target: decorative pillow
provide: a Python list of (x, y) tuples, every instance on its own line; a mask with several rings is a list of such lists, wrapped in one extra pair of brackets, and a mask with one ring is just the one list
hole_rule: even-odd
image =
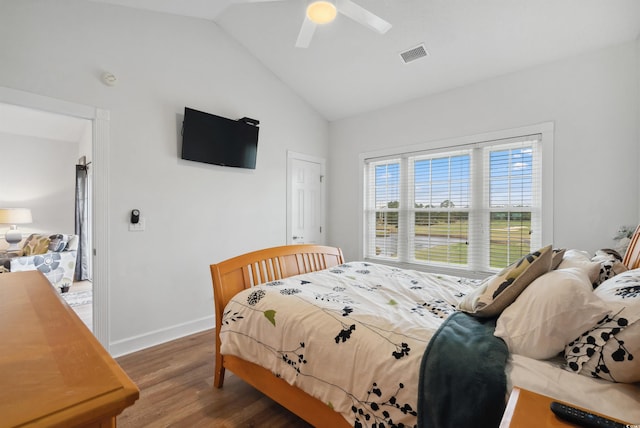
[(3, 273), (10, 272), (11, 258), (11, 257), (4, 258), (0, 257), (0, 273)]
[(566, 249), (553, 249), (552, 260), (552, 262), (550, 270), (554, 270), (558, 268), (563, 259), (563, 257), (566, 251)]
[(620, 273), (627, 271), (628, 269), (622, 262), (622, 258), (617, 251), (610, 249), (602, 249), (597, 251), (591, 261), (600, 263), (599, 277), (594, 283), (594, 287), (596, 287), (605, 281)]
[(637, 314), (628, 313), (628, 308), (623, 308), (616, 313), (606, 317), (595, 327), (568, 344), (565, 350), (565, 358), (568, 370), (578, 373), (615, 382), (632, 383), (640, 381), (640, 365), (639, 361), (640, 351), (640, 320)]
[(547, 359), (555, 356), (561, 352), (569, 342), (585, 331), (590, 329), (611, 312), (611, 307), (605, 301), (594, 295), (590, 281), (586, 273), (581, 268), (568, 268), (551, 271), (535, 279), (520, 295), (498, 318), (494, 335), (503, 339), (511, 352), (536, 359)]
[(631, 383), (640, 382), (640, 342), (637, 337), (640, 337), (640, 319), (618, 332), (613, 332), (611, 337), (597, 355), (586, 362), (582, 369), (593, 376), (617, 382), (626, 383)]
[(35, 234), (31, 234), (26, 240), (22, 250), (22, 255), (25, 256), (44, 254), (48, 251), (49, 243), (49, 237), (45, 235)]
[(49, 237), (50, 241), (48, 248), (49, 251), (55, 252), (59, 252), (63, 251), (66, 247), (69, 239), (68, 235), (58, 234), (54, 234)]
[(640, 382), (640, 269), (635, 269), (617, 275), (603, 282), (593, 293), (613, 305), (618, 305), (623, 308), (590, 331), (586, 332), (573, 342), (569, 344), (565, 350), (565, 357), (569, 369), (579, 373), (612, 381), (628, 383)]
[(68, 243), (65, 249), (66, 251), (70, 251), (77, 250), (79, 241), (78, 235), (73, 234), (75, 235), (69, 235), (69, 238)]
[[(613, 249), (608, 248), (604, 248), (604, 249), (597, 250), (594, 256), (594, 259), (597, 259), (601, 257), (612, 258), (621, 262), (623, 261), (623, 257), (620, 254), (620, 253)], [(592, 261), (594, 261), (593, 258)]]
[(550, 270), (552, 259), (552, 247), (549, 245), (525, 256), (517, 262), (507, 267), (497, 274), (488, 278), (475, 290), (464, 297), (460, 304), (459, 309), (477, 317), (490, 317), (497, 316), (518, 297), (521, 292), (534, 280)]
[(592, 284), (593, 284), (598, 280), (600, 269), (600, 262), (592, 262), (588, 253), (574, 249), (568, 249), (564, 254), (563, 259), (557, 269), (562, 269), (574, 267), (577, 267), (585, 270)]
[(640, 269), (629, 270), (613, 277), (602, 283), (593, 293), (607, 301), (622, 303), (633, 312), (640, 312)]

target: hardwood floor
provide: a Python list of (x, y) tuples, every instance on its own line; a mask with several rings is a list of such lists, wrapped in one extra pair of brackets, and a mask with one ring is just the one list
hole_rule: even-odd
[(243, 381), (227, 371), (223, 388), (217, 389), (213, 387), (214, 351), (214, 330), (209, 330), (118, 358), (117, 361), (140, 389), (140, 398), (134, 405), (126, 409), (117, 419), (118, 428), (161, 427), (209, 427), (232, 428), (238, 427), (267, 428), (307, 428), (311, 426)]

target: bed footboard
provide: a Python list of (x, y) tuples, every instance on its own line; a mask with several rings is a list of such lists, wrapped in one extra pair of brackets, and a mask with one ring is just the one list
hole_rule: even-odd
[[(339, 248), (310, 244), (300, 244), (275, 247), (252, 252), (210, 265), (213, 287), (216, 324), (216, 329), (220, 327), (224, 309), (231, 298), (241, 291), (256, 285), (300, 274), (321, 270), (344, 263), (343, 253)], [(220, 340), (216, 331), (216, 356), (214, 382), (215, 387), (219, 388), (223, 386), (225, 366), (223, 357), (220, 353)]]

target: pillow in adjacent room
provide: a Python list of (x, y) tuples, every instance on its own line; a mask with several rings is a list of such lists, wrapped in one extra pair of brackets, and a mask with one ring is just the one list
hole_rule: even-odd
[(622, 308), (618, 310), (593, 329), (584, 333), (565, 348), (565, 358), (568, 365), (568, 369), (578, 373), (615, 382), (633, 383), (640, 382), (640, 269), (635, 269), (617, 275), (601, 284), (593, 293), (612, 305), (617, 305)]
[(609, 304), (593, 294), (591, 283), (585, 271), (579, 268), (567, 268), (551, 271), (535, 279), (508, 308), (503, 311), (497, 321), (494, 335), (503, 339), (511, 352), (536, 359), (546, 359), (551, 358), (562, 352), (566, 345), (586, 330), (590, 329), (612, 311)]
[(63, 251), (66, 247), (68, 243), (68, 239), (69, 239), (68, 235), (58, 234), (54, 234), (49, 237), (50, 241), (49, 243), (48, 250), (54, 252), (59, 252)]
[(600, 270), (600, 262), (592, 262), (588, 253), (586, 252), (574, 249), (569, 249), (565, 251), (562, 261), (558, 267), (558, 269), (562, 269), (576, 267), (585, 270), (592, 284), (596, 283), (598, 279)]
[(26, 240), (22, 250), (22, 255), (25, 256), (44, 254), (48, 251), (49, 242), (50, 242), (48, 235), (32, 234)]
[(475, 290), (464, 297), (460, 304), (459, 309), (477, 317), (490, 317), (497, 316), (518, 297), (521, 292), (534, 280), (550, 270), (552, 259), (552, 246), (548, 245), (525, 256), (517, 262), (507, 267), (497, 274), (488, 278)]
[(78, 235), (77, 235), (71, 234), (73, 235), (69, 235), (67, 246), (66, 245), (65, 251), (70, 251), (77, 250), (79, 241)]

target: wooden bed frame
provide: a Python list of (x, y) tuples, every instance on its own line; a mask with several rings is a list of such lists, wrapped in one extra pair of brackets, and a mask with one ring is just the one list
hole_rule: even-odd
[[(239, 292), (255, 285), (304, 273), (321, 270), (344, 263), (342, 251), (338, 248), (308, 244), (275, 247), (251, 252), (210, 266), (213, 283), (216, 323), (217, 328), (222, 325), (223, 311), (229, 300)], [(325, 403), (315, 398), (274, 375), (271, 371), (237, 357), (220, 353), (220, 339), (216, 330), (216, 354), (214, 384), (215, 388), (221, 388), (224, 381), (224, 375), (227, 368), (240, 378), (314, 426), (350, 427), (346, 420)]]
[(634, 232), (623, 260), (623, 264), (630, 270), (635, 269), (640, 267), (640, 224)]
[[(303, 244), (275, 247), (252, 252), (210, 266), (213, 283), (215, 304), (216, 328), (222, 325), (222, 317), (224, 309), (231, 298), (240, 291), (262, 283), (280, 279), (295, 275), (324, 269), (344, 263), (342, 251), (338, 248), (315, 245)], [(214, 387), (222, 388), (226, 368), (257, 389), (314, 426), (350, 427), (346, 420), (325, 403), (289, 384), (266, 369), (237, 357), (220, 353), (220, 339), (216, 331), (216, 353)], [(640, 268), (640, 226), (638, 226), (632, 238), (623, 262), (630, 269)]]

